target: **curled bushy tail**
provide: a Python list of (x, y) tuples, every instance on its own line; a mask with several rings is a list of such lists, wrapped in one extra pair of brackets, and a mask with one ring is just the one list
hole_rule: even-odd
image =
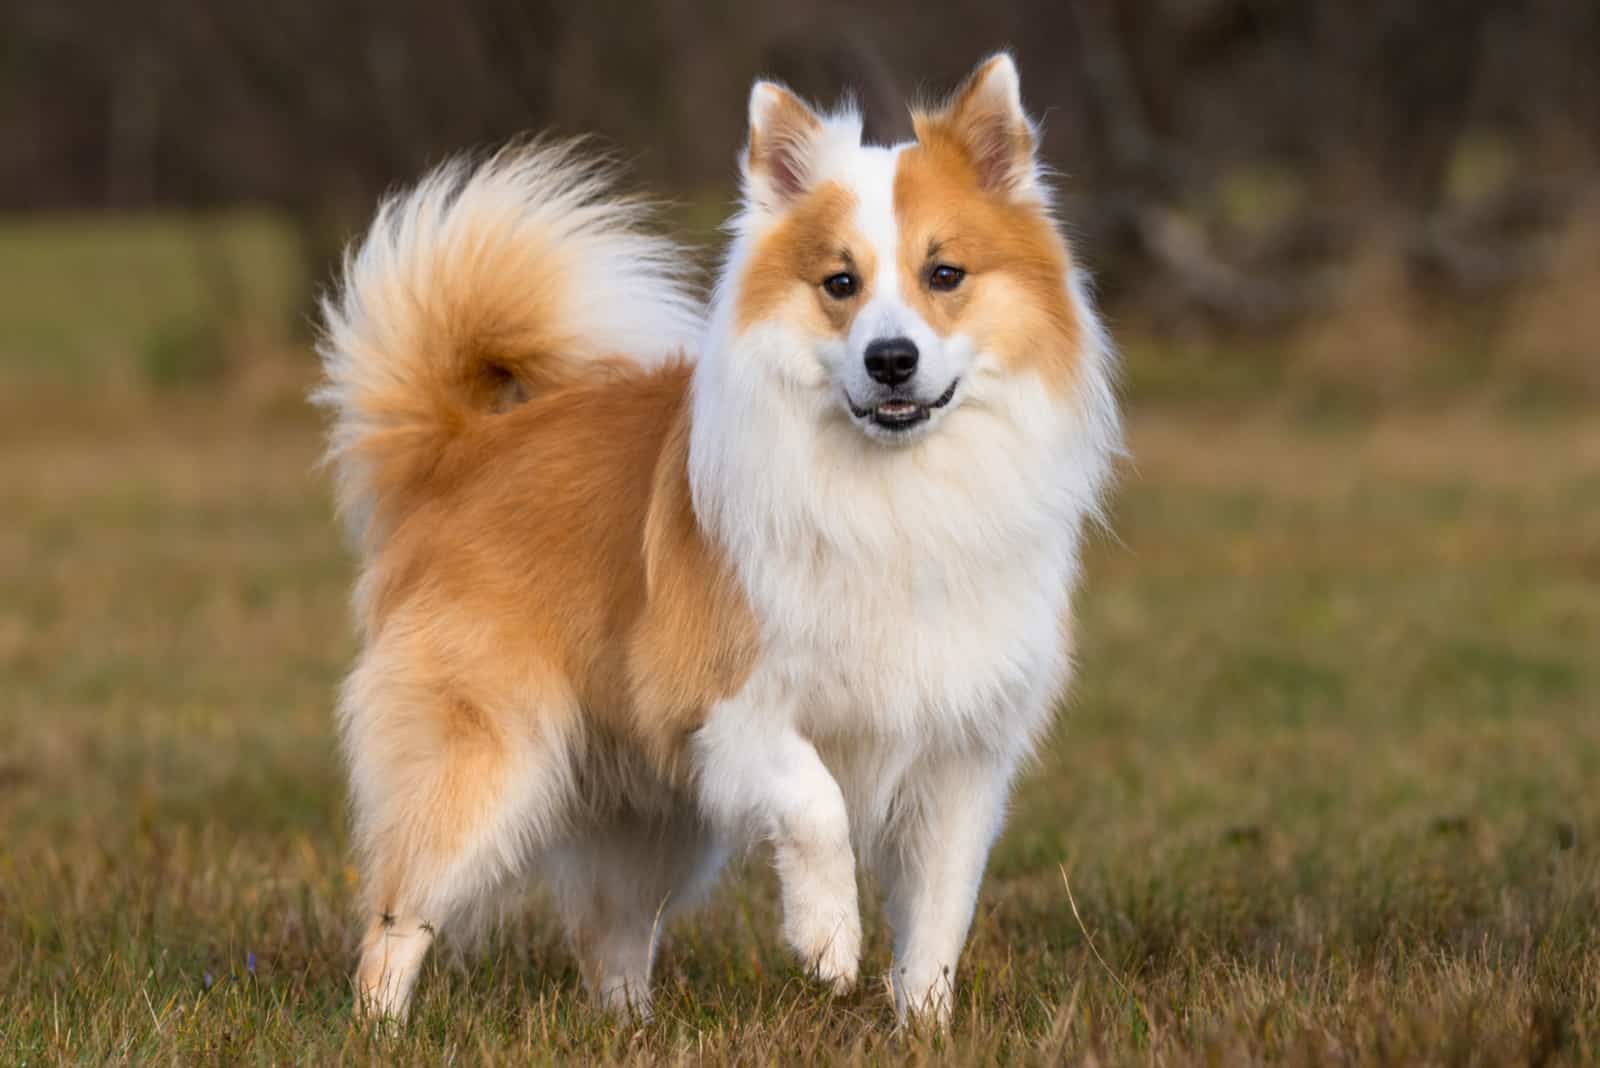
[(700, 327), (701, 307), (680, 279), (688, 259), (672, 243), (642, 231), (642, 203), (613, 195), (608, 167), (582, 158), (573, 145), (534, 144), (503, 151), (484, 162), (455, 161), (436, 170), (414, 189), (385, 201), (364, 240), (346, 258), (339, 287), (323, 302), (324, 332), (319, 348), (326, 378), (315, 399), (335, 412), (329, 457), (336, 466), (340, 509), (363, 546), (376, 547), (423, 484), (454, 437), (480, 414), (583, 374), (585, 366), (619, 358), (650, 364), (690, 350)]

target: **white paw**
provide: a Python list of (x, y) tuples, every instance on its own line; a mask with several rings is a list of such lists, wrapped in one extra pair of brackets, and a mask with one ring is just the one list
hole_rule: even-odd
[(424, 957), (434, 937), (433, 928), (425, 923), (397, 923), (385, 916), (384, 921), (369, 930), (356, 976), (355, 1014), (360, 1019), (373, 1022), (391, 1031), (398, 1030), (407, 1018), (414, 986)]
[(624, 981), (601, 985), (594, 997), (603, 1011), (618, 1018), (643, 1024), (652, 1018), (651, 998), (647, 986), (637, 983), (633, 984)]
[(858, 914), (853, 902), (849, 908), (805, 909), (803, 915), (787, 917), (785, 925), (786, 939), (807, 965), (812, 975), (822, 982), (831, 986), (835, 994), (849, 993), (858, 979), (861, 944), (861, 928)]
[(947, 968), (933, 969), (916, 969), (897, 966), (893, 978), (897, 1016), (902, 1023), (908, 1020), (921, 1024), (928, 1024), (941, 1029), (949, 1026), (953, 996), (951, 970)]

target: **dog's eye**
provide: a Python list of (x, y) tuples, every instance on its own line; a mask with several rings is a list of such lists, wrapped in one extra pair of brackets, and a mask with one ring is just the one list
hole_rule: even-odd
[(929, 276), (929, 287), (938, 291), (949, 291), (955, 289), (964, 278), (966, 273), (963, 269), (945, 264), (940, 264), (933, 268)]
[(858, 287), (858, 281), (854, 275), (847, 272), (842, 272), (833, 275), (824, 280), (822, 285), (827, 294), (836, 299), (846, 299), (856, 294)]

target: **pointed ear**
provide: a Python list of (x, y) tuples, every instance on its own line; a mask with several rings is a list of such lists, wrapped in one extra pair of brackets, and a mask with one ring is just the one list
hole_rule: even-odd
[(779, 211), (809, 190), (815, 182), (815, 160), (824, 130), (823, 122), (808, 105), (792, 92), (774, 82), (758, 81), (752, 87), (749, 103), (749, 139), (743, 163), (746, 197), (753, 203), (772, 211)]
[(1037, 138), (1034, 126), (1022, 109), (1018, 71), (1010, 55), (1002, 51), (984, 61), (972, 72), (941, 109), (917, 121), (919, 139), (925, 129), (939, 132), (952, 139), (963, 149), (976, 174), (979, 185), (986, 190), (1014, 196), (1037, 195), (1038, 171), (1036, 160)]

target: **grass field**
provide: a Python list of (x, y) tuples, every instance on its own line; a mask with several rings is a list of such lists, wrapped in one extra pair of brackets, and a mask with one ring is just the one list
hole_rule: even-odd
[[(330, 732), (331, 695), (354, 650), (344, 601), (353, 569), (333, 524), (314, 417), (293, 400), (306, 381), (304, 363), (261, 376), (271, 389), (100, 387), (96, 348), (74, 339), (88, 362), (24, 388), (29, 344), (0, 341), (0, 529), (0, 1063), (639, 1061), (768, 1063), (842, 1060), (935, 1062), (1544, 1064), (1600, 1062), (1600, 420), (1581, 408), (1531, 413), (1462, 405), (1309, 422), (1269, 405), (1205, 417), (1170, 401), (1136, 407), (1112, 535), (1095, 540), (1081, 603), (1081, 673), (1056, 734), (1022, 787), (984, 889), (950, 1036), (896, 1033), (881, 984), (836, 1001), (809, 985), (779, 946), (772, 882), (756, 856), (698, 916), (674, 930), (660, 960), (657, 1019), (641, 1028), (595, 1015), (538, 899), (515, 909), (483, 948), (429, 965), (412, 1025), (400, 1036), (368, 1035), (349, 1021), (354, 919), (341, 780)], [(887, 936), (874, 914), (865, 972), (887, 968)]]

